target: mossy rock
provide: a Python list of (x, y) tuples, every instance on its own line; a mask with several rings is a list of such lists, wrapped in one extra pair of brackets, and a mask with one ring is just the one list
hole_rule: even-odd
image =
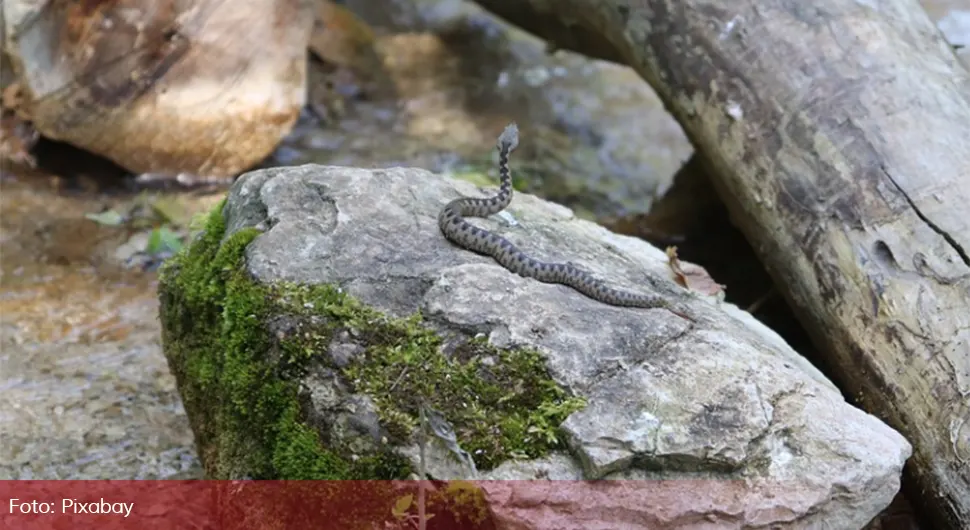
[[(563, 445), (558, 425), (572, 412), (583, 406), (583, 400), (569, 395), (551, 379), (538, 352), (527, 349), (499, 349), (476, 337), (464, 340), (450, 354), (443, 353), (443, 339), (417, 313), (408, 318), (391, 318), (329, 285), (260, 284), (245, 271), (246, 247), (261, 233), (253, 227), (227, 233), (222, 204), (211, 213), (201, 233), (163, 268), (159, 285), (164, 350), (195, 433), (199, 454), (208, 478), (307, 479), (403, 479), (413, 472), (413, 464), (394, 449), (412, 440), (422, 404), (441, 412), (454, 429), (461, 447), (472, 455), (479, 470), (487, 470), (510, 458), (535, 458)], [(361, 444), (311, 415), (304, 379), (311, 371), (333, 375), (348, 394), (370, 396), (380, 419), (380, 439)], [(327, 349), (336, 337), (349, 334), (360, 347), (353, 359), (337, 361)]]

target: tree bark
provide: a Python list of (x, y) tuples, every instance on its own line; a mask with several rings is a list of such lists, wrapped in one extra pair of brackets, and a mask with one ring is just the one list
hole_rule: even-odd
[(939, 528), (970, 528), (970, 96), (970, 77), (916, 0), (878, 0), (874, 2), (771, 0), (477, 0), (484, 7), (564, 47), (629, 64), (653, 86), (685, 130), (698, 152), (711, 163), (715, 186), (801, 320), (857, 402), (904, 434), (915, 448), (907, 470), (918, 489), (914, 491)]

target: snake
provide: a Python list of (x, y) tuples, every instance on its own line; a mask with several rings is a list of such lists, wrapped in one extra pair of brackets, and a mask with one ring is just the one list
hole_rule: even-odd
[(461, 197), (448, 202), (438, 214), (438, 226), (445, 238), (460, 247), (491, 258), (508, 270), (523, 277), (530, 278), (546, 283), (568, 286), (589, 298), (612, 306), (642, 308), (662, 308), (689, 320), (693, 319), (673, 309), (668, 301), (659, 295), (637, 293), (613, 288), (570, 262), (546, 262), (531, 257), (502, 236), (488, 230), (480, 228), (467, 221), (466, 217), (486, 218), (503, 210), (511, 203), (513, 192), (512, 179), (509, 164), (510, 155), (520, 142), (517, 124), (513, 122), (506, 127), (498, 138), (496, 146), (499, 154), (499, 170), (500, 188), (494, 196), (482, 198)]

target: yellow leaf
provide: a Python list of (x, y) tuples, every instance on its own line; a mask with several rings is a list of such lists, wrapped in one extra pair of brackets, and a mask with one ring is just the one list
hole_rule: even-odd
[(392, 509), (392, 513), (395, 517), (400, 519), (405, 516), (407, 511), (410, 507), (412, 503), (413, 499), (413, 494), (408, 494), (398, 499), (393, 508)]

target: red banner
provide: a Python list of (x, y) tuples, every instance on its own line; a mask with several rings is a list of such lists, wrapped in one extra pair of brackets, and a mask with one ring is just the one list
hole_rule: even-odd
[[(416, 482), (360, 481), (0, 481), (0, 528), (8, 529), (219, 529), (267, 528), (368, 529), (417, 528), (419, 492)], [(470, 482), (457, 486), (439, 484), (430, 487), (425, 497), (425, 516), (431, 515), (427, 528), (494, 528), (487, 520), (482, 492)]]
[[(733, 506), (742, 515), (745, 498), (752, 493), (738, 480), (635, 481), (481, 481), (425, 482), (425, 492), (419, 492), (419, 482), (407, 481), (0, 481), (0, 529), (213, 529), (311, 529), (370, 530), (417, 529), (422, 516), (427, 521), (426, 530), (465, 529), (491, 529), (529, 520), (527, 527), (585, 529), (611, 522), (609, 528), (652, 528), (659, 521), (676, 521), (683, 517), (696, 518), (698, 507)], [(772, 513), (800, 497), (792, 488), (781, 488), (772, 495)]]

